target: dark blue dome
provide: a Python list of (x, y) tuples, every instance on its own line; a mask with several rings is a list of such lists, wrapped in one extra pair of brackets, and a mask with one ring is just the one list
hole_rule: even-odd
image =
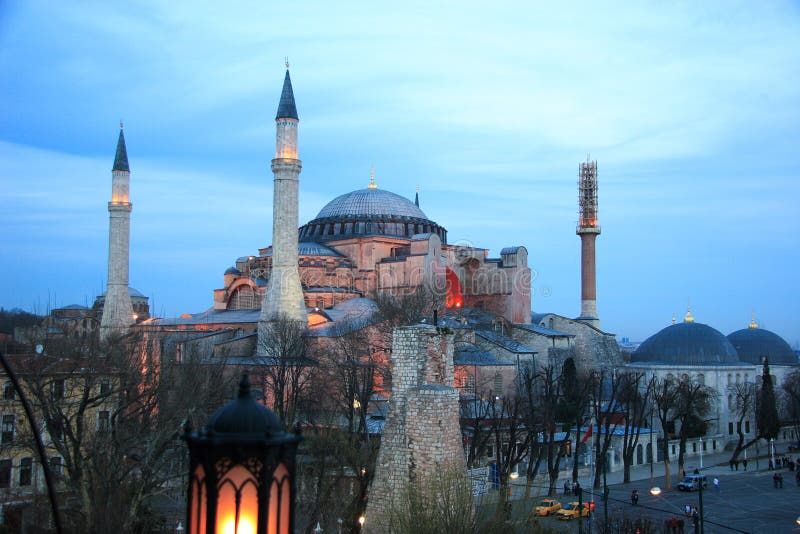
[(736, 350), (742, 361), (754, 364), (761, 365), (764, 357), (768, 357), (769, 363), (777, 365), (798, 365), (797, 357), (787, 342), (782, 338), (773, 332), (759, 328), (747, 328), (730, 333), (727, 337)]
[(245, 374), (240, 382), (238, 397), (215, 412), (208, 421), (207, 430), (209, 434), (224, 437), (248, 437), (261, 438), (282, 433), (282, 428), (278, 417), (270, 410), (255, 401), (251, 394), (249, 380)]
[(691, 365), (730, 365), (741, 364), (735, 348), (722, 333), (707, 325), (693, 322), (683, 322), (666, 327), (643, 342), (631, 356), (631, 363), (654, 363), (668, 365), (672, 364)]

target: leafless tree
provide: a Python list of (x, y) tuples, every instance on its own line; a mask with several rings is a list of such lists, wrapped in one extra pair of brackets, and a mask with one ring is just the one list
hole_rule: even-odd
[(664, 378), (656, 378), (653, 383), (653, 390), (652, 394), (654, 405), (659, 422), (662, 429), (663, 439), (663, 456), (665, 475), (665, 485), (666, 489), (671, 489), (670, 457), (668, 444), (669, 440), (669, 429), (673, 428), (673, 421), (678, 405), (678, 385), (673, 377), (669, 376)]
[(625, 422), (623, 434), (623, 441), (622, 455), (624, 470), (624, 483), (630, 482), (630, 473), (634, 455), (638, 445), (642, 426), (647, 424), (647, 418), (651, 408), (650, 403), (653, 386), (653, 379), (647, 381), (644, 372), (628, 371), (620, 374), (619, 379), (620, 383), (618, 397), (619, 412), (624, 418)]
[(594, 373), (591, 400), (592, 415), (596, 423), (598, 430), (593, 437), (595, 449), (595, 473), (593, 487), (599, 490), (603, 475), (607, 468), (607, 459), (613, 436), (618, 425), (624, 424), (619, 414), (619, 397), (621, 389), (621, 381), (616, 372), (610, 372), (606, 369)]
[(782, 384), (782, 395), (785, 412), (795, 427), (796, 435), (800, 435), (800, 371), (795, 371), (786, 376)]
[(679, 451), (678, 462), (679, 472), (684, 473), (684, 462), (686, 443), (689, 437), (703, 436), (706, 432), (708, 421), (706, 417), (711, 410), (713, 402), (717, 395), (714, 389), (697, 381), (689, 379), (682, 379), (677, 386), (676, 420), (681, 425), (678, 433), (679, 441)]
[(316, 362), (308, 357), (307, 350), (308, 343), (307, 334), (307, 324), (303, 321), (294, 320), (286, 316), (282, 316), (267, 324), (262, 336), (260, 332), (257, 350), (258, 360), (264, 374), (264, 390), (269, 404), (286, 429), (295, 424), (299, 411), (307, 399), (306, 395), (312, 382), (316, 368)]
[(746, 442), (743, 425), (745, 420), (749, 417), (755, 417), (755, 411), (757, 392), (755, 384), (751, 382), (743, 382), (728, 385), (728, 389), (730, 408), (736, 420), (736, 425), (737, 441), (731, 457), (731, 461), (736, 461), (743, 450), (757, 442), (760, 437), (757, 433), (755, 437)]

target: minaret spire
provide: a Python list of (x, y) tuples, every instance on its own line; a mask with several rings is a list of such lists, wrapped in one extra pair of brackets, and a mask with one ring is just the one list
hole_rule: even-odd
[(112, 185), (111, 200), (108, 204), (109, 216), (109, 246), (107, 287), (101, 321), (101, 336), (107, 340), (112, 334), (124, 333), (134, 321), (129, 291), (129, 260), (130, 216), (132, 209), (129, 196), (130, 173), (122, 121), (120, 121), (120, 130), (112, 172)]
[(591, 161), (587, 154), (587, 161), (579, 165), (578, 185), (579, 191), (579, 221), (575, 233), (581, 237), (581, 316), (577, 319), (599, 327), (596, 299), (596, 276), (595, 243), (596, 237), (601, 233), (598, 217), (597, 161)]
[(416, 186), (415, 197), (415, 204), (418, 208), (419, 206), (419, 185)]
[[(298, 148), (297, 141), (299, 120), (295, 104), (287, 60), (287, 68), (276, 117), (276, 146), (275, 157), (271, 163), (274, 179), (272, 262), (266, 295), (262, 304), (258, 330), (259, 339), (268, 334), (268, 322), (281, 318), (306, 322), (306, 307), (298, 270), (298, 200), (299, 180), (302, 164), (298, 157)], [(258, 342), (259, 352), (264, 343)]]

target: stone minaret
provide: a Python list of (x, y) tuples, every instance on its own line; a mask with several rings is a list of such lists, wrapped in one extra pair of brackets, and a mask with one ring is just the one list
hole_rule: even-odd
[(581, 239), (581, 313), (578, 319), (599, 328), (599, 321), (596, 302), (596, 281), (595, 242), (596, 238), (601, 232), (598, 220), (598, 209), (597, 166), (596, 161), (590, 161), (587, 156), (587, 161), (580, 164), (578, 181), (579, 193), (579, 220), (576, 231)]
[(299, 122), (287, 63), (287, 69), (276, 118), (277, 131), (275, 159), (271, 160), (274, 176), (272, 262), (271, 271), (266, 295), (263, 302), (259, 324), (259, 338), (264, 331), (267, 323), (281, 316), (300, 321), (306, 322), (306, 308), (298, 270), (298, 190), (301, 162), (298, 158), (297, 139)]
[(113, 333), (123, 333), (134, 322), (129, 290), (129, 258), (130, 216), (132, 208), (129, 197), (129, 189), (130, 173), (122, 124), (120, 122), (120, 132), (112, 172), (112, 193), (108, 208), (110, 216), (109, 233), (108, 278), (101, 323), (101, 334), (106, 338)]

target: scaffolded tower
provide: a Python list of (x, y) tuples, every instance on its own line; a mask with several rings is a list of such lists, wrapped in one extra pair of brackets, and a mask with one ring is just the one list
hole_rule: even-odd
[(579, 320), (599, 328), (599, 320), (597, 312), (596, 295), (595, 241), (601, 230), (598, 221), (598, 204), (597, 165), (596, 161), (590, 161), (587, 156), (587, 161), (579, 165), (578, 183), (579, 197), (579, 218), (576, 233), (581, 239), (581, 312)]

